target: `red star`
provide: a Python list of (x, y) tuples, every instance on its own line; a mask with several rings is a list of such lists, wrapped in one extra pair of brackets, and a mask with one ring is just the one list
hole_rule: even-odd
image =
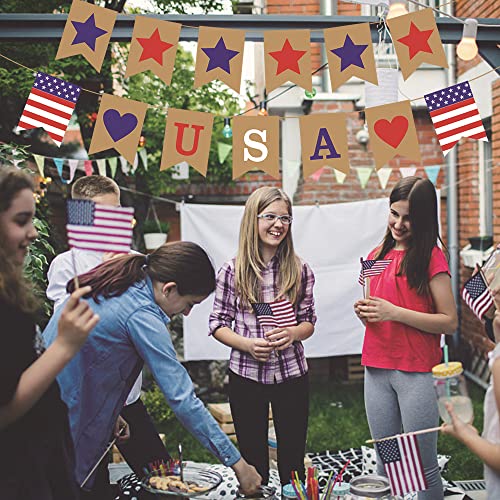
[(397, 40), (407, 46), (408, 46), (409, 50), (409, 54), (410, 60), (417, 54), (421, 51), (423, 52), (432, 53), (433, 52), (428, 43), (428, 40), (434, 30), (432, 29), (430, 30), (420, 31), (416, 25), (412, 22), (411, 22), (409, 34)]
[(163, 64), (163, 53), (174, 45), (169, 43), (161, 40), (158, 27), (151, 36), (150, 38), (137, 38), (138, 42), (139, 42), (143, 49), (142, 53), (138, 62), (148, 59), (152, 58), (161, 65)]
[(278, 66), (276, 76), (289, 69), (300, 75), (300, 71), (298, 62), (303, 56), (307, 51), (294, 50), (291, 45), (288, 39), (286, 39), (282, 48), (280, 51), (270, 52), (268, 54), (278, 62)]

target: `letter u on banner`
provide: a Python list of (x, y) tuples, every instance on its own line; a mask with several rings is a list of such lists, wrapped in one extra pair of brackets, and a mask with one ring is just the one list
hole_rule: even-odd
[(276, 179), (279, 179), (279, 117), (275, 116), (261, 117), (263, 116), (252, 117), (241, 116), (233, 118), (233, 180), (251, 170), (259, 170), (267, 173)]
[(183, 162), (187, 162), (202, 175), (205, 176), (207, 171), (213, 123), (213, 114), (207, 113), (169, 108), (165, 132), (160, 170), (164, 170)]

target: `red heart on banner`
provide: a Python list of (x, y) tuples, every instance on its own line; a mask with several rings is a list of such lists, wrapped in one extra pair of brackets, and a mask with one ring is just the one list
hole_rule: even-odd
[(374, 125), (374, 131), (381, 139), (392, 147), (397, 148), (405, 136), (408, 129), (408, 119), (404, 116), (396, 116), (390, 121), (383, 119), (378, 120)]

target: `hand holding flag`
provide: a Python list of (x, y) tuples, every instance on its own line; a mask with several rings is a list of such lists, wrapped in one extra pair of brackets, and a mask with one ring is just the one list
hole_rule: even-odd
[(465, 283), (462, 293), (463, 299), (476, 316), (481, 320), (490, 307), (494, 304), (492, 295), (486, 283), (482, 273), (479, 272), (473, 276)]

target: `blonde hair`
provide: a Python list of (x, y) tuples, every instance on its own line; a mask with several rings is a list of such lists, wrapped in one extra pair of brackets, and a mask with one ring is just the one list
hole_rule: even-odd
[(120, 196), (120, 189), (117, 183), (113, 179), (99, 175), (93, 175), (81, 177), (72, 185), (71, 194), (73, 199), (91, 199), (97, 196), (108, 194), (115, 194)]
[[(252, 193), (247, 200), (242, 220), (240, 225), (239, 246), (235, 264), (235, 288), (244, 306), (261, 301), (261, 291), (262, 271), (266, 266), (261, 253), (258, 226), (258, 215), (273, 202), (282, 200), (286, 203), (289, 215), (292, 215), (292, 205), (289, 197), (280, 189), (273, 187), (261, 187)], [(287, 297), (293, 305), (297, 302), (301, 283), (301, 265), (300, 260), (294, 251), (291, 228), (289, 230), (277, 250), (276, 255), (279, 260), (278, 278), (277, 282), (278, 294), (276, 299)]]

